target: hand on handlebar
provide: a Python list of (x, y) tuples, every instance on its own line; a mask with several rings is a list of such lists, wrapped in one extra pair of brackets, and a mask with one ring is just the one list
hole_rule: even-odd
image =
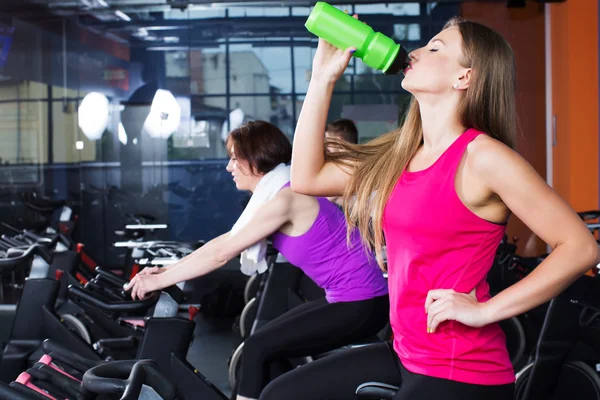
[(142, 300), (146, 298), (150, 293), (164, 288), (160, 278), (160, 274), (156, 273), (157, 274), (139, 274), (134, 277), (125, 287), (127, 291), (131, 290), (131, 296), (133, 300)]

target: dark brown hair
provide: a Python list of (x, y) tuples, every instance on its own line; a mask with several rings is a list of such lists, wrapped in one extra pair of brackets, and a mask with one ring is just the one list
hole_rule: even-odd
[(236, 157), (249, 163), (252, 174), (266, 174), (282, 163), (288, 164), (291, 160), (292, 151), (292, 147), (288, 139), (279, 128), (269, 122), (261, 121), (251, 121), (246, 123), (238, 128), (231, 131), (227, 140), (226, 145), (228, 152), (231, 153), (232, 146)]
[(357, 128), (355, 124), (352, 120), (348, 119), (337, 119), (331, 123), (326, 126), (326, 131), (330, 134), (338, 137), (349, 143), (358, 144), (358, 132)]

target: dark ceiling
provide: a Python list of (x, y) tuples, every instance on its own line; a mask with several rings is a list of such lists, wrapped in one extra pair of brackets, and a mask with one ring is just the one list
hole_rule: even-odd
[[(169, 47), (214, 45), (227, 38), (240, 39), (258, 37), (263, 38), (292, 37), (299, 40), (308, 40), (312, 38), (304, 26), (309, 7), (313, 6), (316, 0), (242, 0), (226, 1), (194, 0), (0, 0), (0, 14), (27, 20), (45, 20), (58, 17), (67, 19), (79, 26), (118, 41), (127, 42), (131, 47), (165, 46)], [(410, 15), (388, 12), (369, 13), (368, 22), (374, 29), (389, 33), (395, 24), (418, 24), (435, 18), (432, 5), (439, 9), (461, 2), (460, 0), (440, 0), (429, 3), (420, 1), (420, 12)], [(335, 5), (359, 4), (363, 5), (378, 4), (379, 11), (384, 3), (391, 9), (403, 3), (418, 3), (414, 1), (399, 1), (385, 2), (381, 0), (327, 0)], [(508, 0), (472, 0), (491, 2), (505, 2)], [(244, 18), (230, 18), (233, 16), (244, 16)], [(295, 7), (303, 8), (299, 13)]]
[[(125, 13), (140, 13), (163, 12), (171, 10), (185, 10), (190, 7), (198, 9), (214, 9), (243, 6), (248, 7), (272, 7), (313, 6), (316, 0), (235, 0), (231, 1), (207, 0), (17, 0), (1, 0), (0, 5), (0, 10), (9, 10), (13, 12), (28, 13), (35, 13), (45, 9), (60, 15), (93, 15), (101, 19), (108, 17), (112, 19), (116, 10)], [(419, 1), (402, 0), (398, 1), (366, 0), (349, 1), (339, 0), (329, 0), (329, 4), (362, 4), (385, 3), (389, 4), (400, 3), (414, 3)], [(438, 0), (434, 3), (456, 3), (458, 0)], [(506, 0), (472, 0), (483, 2), (506, 2)]]

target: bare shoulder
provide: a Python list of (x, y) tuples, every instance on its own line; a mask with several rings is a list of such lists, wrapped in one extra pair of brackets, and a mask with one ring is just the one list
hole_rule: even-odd
[(271, 213), (284, 214), (289, 214), (294, 202), (294, 194), (288, 186), (286, 188), (279, 190), (277, 194), (267, 203), (265, 205), (267, 211)]
[(303, 196), (296, 193), (288, 186), (278, 191), (278, 192), (274, 198), (278, 200), (278, 202), (289, 202), (293, 201), (296, 196)]
[(513, 188), (509, 190), (514, 190), (518, 186), (534, 187), (532, 185), (540, 185), (545, 182), (528, 162), (520, 155), (515, 151), (503, 143), (487, 135), (478, 135), (467, 147), (465, 164), (470, 175), (493, 192), (498, 194), (504, 189)]
[(310, 227), (318, 215), (320, 208), (318, 200), (315, 197), (295, 192), (288, 187), (279, 191), (276, 197), (277, 205), (276, 207), (280, 209), (280, 212), (284, 212), (287, 220), (291, 225), (281, 228), (287, 235), (297, 235), (306, 232)]
[(309, 195), (298, 193), (294, 191), (289, 187), (287, 187), (281, 190), (280, 190), (276, 197), (277, 197), (279, 202), (286, 204), (287, 209), (291, 214), (295, 214), (303, 212), (309, 211), (316, 208), (318, 209), (318, 202), (316, 197)]
[(466, 152), (466, 164), (470, 170), (477, 174), (495, 174), (502, 171), (507, 171), (516, 168), (527, 168), (529, 165), (519, 154), (508, 146), (496, 139), (484, 134), (477, 136), (467, 147)]

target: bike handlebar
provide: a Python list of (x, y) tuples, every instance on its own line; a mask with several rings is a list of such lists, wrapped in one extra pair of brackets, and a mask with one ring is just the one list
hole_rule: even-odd
[(103, 311), (122, 313), (125, 312), (141, 312), (146, 311), (156, 304), (160, 296), (160, 292), (154, 292), (146, 299), (134, 301), (106, 301), (98, 296), (97, 294), (72, 285), (70, 285), (68, 289), (71, 296), (86, 302), (90, 305)]
[(35, 244), (26, 249), (22, 254), (15, 257), (5, 258), (0, 258), (0, 267), (12, 267), (17, 266), (28, 260), (36, 255), (40, 256), (45, 261), (49, 264), (52, 263), (53, 255), (43, 246), (39, 244)]
[(160, 396), (165, 400), (175, 400), (175, 390), (172, 384), (163, 377), (158, 370), (158, 366), (155, 361), (149, 360), (130, 361), (118, 361), (102, 364), (92, 368), (85, 373), (83, 377), (83, 385), (85, 389), (91, 392), (101, 394), (114, 394), (123, 393), (120, 400), (136, 400), (139, 398), (143, 385), (151, 386), (156, 392)]

